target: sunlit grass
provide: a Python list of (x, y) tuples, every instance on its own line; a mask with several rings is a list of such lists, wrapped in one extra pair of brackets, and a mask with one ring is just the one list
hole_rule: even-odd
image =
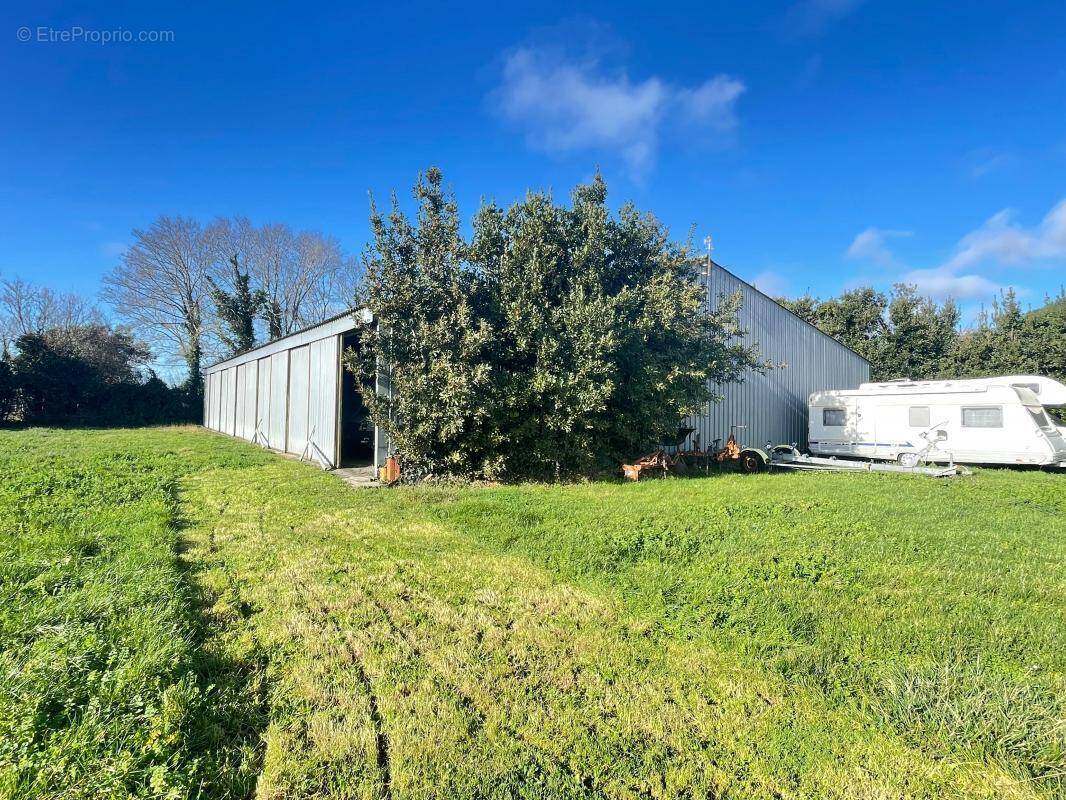
[[(159, 692), (185, 681), (228, 698), (226, 718), (206, 727), (198, 710), (183, 712), (173, 747), (160, 757), (182, 792), (195, 774), (209, 794), (249, 791), (251, 769), (262, 797), (901, 797), (1051, 797), (1066, 788), (1066, 485), (1064, 475), (989, 470), (956, 482), (878, 475), (738, 475), (638, 484), (356, 490), (317, 470), (208, 433), (174, 429), (124, 432), (13, 432), (0, 435), (6, 465), (3, 503), (19, 509), (19, 473), (52, 458), (85, 477), (48, 489), (125, 517), (118, 526), (94, 512), (74, 527), (93, 541), (152, 542), (164, 584), (188, 590), (153, 594), (149, 574), (125, 569), (115, 547), (100, 566), (152, 613), (178, 620), (143, 641), (146, 652), (176, 639), (168, 658), (185, 668), (150, 669)], [(24, 754), (42, 742), (91, 773), (98, 748), (52, 720), (47, 737), (8, 727)], [(13, 629), (30, 643), (50, 637), (8, 593), (32, 580), (4, 572), (5, 651)], [(43, 643), (5, 655), (4, 669), (31, 675), (51, 662)], [(136, 742), (152, 728), (111, 693), (117, 711), (103, 721)], [(21, 561), (48, 562), (57, 580), (81, 580), (79, 562), (42, 549)], [(24, 549), (69, 526), (62, 514), (17, 536)], [(0, 720), (17, 719), (29, 706), (28, 694), (0, 691)], [(2, 768), (22, 782), (48, 774), (42, 760)], [(98, 688), (92, 683), (70, 690), (75, 722)], [(220, 664), (223, 690), (205, 688), (204, 653)], [(136, 488), (146, 481), (163, 493), (154, 512)], [(116, 616), (111, 595), (101, 595), (102, 614)], [(139, 664), (137, 640), (121, 656)], [(135, 476), (108, 465), (136, 463)]]

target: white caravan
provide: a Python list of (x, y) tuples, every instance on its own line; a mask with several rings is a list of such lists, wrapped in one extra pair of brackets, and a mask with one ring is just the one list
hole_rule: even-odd
[(983, 378), (974, 380), (1001, 385), (1005, 384), (1018, 388), (1028, 388), (1036, 394), (1039, 401), (1051, 419), (1058, 427), (1061, 433), (1066, 437), (1066, 385), (1047, 377), (1027, 375), (1017, 375), (998, 378)]
[(1049, 379), (1029, 376), (943, 381), (898, 381), (862, 384), (858, 389), (817, 392), (809, 397), (809, 444), (812, 454), (895, 461), (908, 467), (921, 461), (944, 463), (1050, 465), (1066, 468), (1066, 430), (1059, 428), (1044, 406), (1059, 408), (1066, 406), (1066, 386)]

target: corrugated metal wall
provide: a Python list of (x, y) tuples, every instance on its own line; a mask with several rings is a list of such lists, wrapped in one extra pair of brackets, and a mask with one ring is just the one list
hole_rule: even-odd
[(256, 420), (253, 441), (270, 447), (268, 433), (271, 396), (270, 387), (271, 359), (267, 357), (258, 360), (258, 375)]
[(724, 398), (689, 420), (700, 434), (702, 446), (709, 447), (715, 439), (725, 440), (732, 430), (741, 444), (755, 446), (795, 442), (805, 447), (807, 438), (807, 403), (810, 393), (821, 389), (852, 388), (869, 379), (869, 364), (860, 356), (799, 318), (719, 265), (712, 263), (707, 279), (708, 303), (716, 309), (721, 298), (739, 290), (744, 297), (739, 322), (746, 331), (745, 340), (758, 345), (760, 359), (784, 365), (761, 374), (750, 372), (742, 382), (715, 387), (715, 391)]
[(288, 383), (289, 352), (286, 351), (270, 355), (270, 399), (269, 422), (267, 427), (268, 437), (268, 446), (280, 450), (285, 450), (287, 431)]
[(306, 345), (289, 351), (288, 428), (285, 450), (291, 453), (301, 454), (306, 450), (308, 427), (308, 412), (310, 369), (310, 346)]
[(230, 435), (235, 435), (234, 427), (237, 391), (235, 367), (224, 370), (222, 377), (223, 392), (222, 403), (222, 416), (220, 430)]
[(206, 427), (313, 460), (327, 467), (334, 467), (339, 459), (340, 345), (342, 333), (354, 327), (354, 322), (338, 319), (301, 333), (292, 340), (295, 346), (284, 348), (284, 339), (214, 366), (205, 374), (205, 403), (204, 422)]
[[(855, 387), (869, 379), (869, 365), (864, 359), (794, 315), (719, 265), (712, 264), (706, 277), (708, 304), (716, 308), (720, 298), (739, 290), (744, 297), (740, 320), (748, 341), (758, 344), (761, 359), (782, 365), (763, 374), (749, 373), (743, 382), (717, 387), (724, 399), (691, 418), (705, 448), (734, 431), (742, 444), (757, 446), (794, 442), (807, 445), (807, 396), (817, 390)], [(205, 377), (205, 423), (210, 428), (333, 466), (339, 458), (338, 414), (340, 406), (340, 337), (355, 326), (355, 320), (338, 318), (210, 368)], [(375, 434), (375, 463), (382, 465), (390, 447), (381, 430)], [(387, 369), (379, 371), (378, 391), (390, 392)]]
[(337, 423), (339, 403), (339, 391), (340, 365), (338, 352), (339, 336), (313, 342), (310, 346), (310, 374), (316, 377), (310, 382), (308, 414), (308, 441), (312, 457), (316, 454), (330, 463), (336, 463)]

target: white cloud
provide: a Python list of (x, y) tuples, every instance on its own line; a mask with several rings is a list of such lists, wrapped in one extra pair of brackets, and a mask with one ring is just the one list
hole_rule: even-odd
[(676, 95), (676, 101), (682, 112), (690, 121), (719, 130), (729, 130), (736, 126), (735, 102), (745, 90), (744, 84), (739, 80), (723, 75), (718, 75), (706, 81), (696, 89), (678, 89)]
[(978, 180), (992, 173), (1006, 168), (1014, 164), (1016, 160), (1014, 154), (985, 147), (972, 150), (963, 157), (962, 162), (971, 179)]
[(505, 59), (501, 84), (492, 95), (502, 115), (525, 128), (530, 145), (549, 152), (567, 152), (577, 150), (604, 150), (618, 155), (633, 173), (642, 174), (652, 166), (662, 130), (675, 116), (710, 133), (727, 131), (736, 126), (735, 102), (745, 89), (742, 81), (720, 74), (693, 88), (676, 87), (656, 76), (635, 82), (624, 73), (609, 74), (598, 57), (568, 58), (551, 48), (528, 46), (513, 50)]
[(1066, 200), (1062, 200), (1050, 210), (1038, 226), (1028, 229), (1015, 223), (1011, 210), (1003, 210), (994, 215), (979, 228), (963, 237), (946, 266), (959, 269), (985, 262), (994, 262), (1002, 264), (1024, 264), (1066, 257)]
[(783, 275), (777, 272), (770, 270), (765, 270), (754, 277), (752, 284), (763, 293), (772, 297), (778, 297), (786, 295), (789, 287), (787, 278)]
[(863, 0), (802, 0), (793, 5), (786, 14), (786, 24), (791, 35), (805, 36), (815, 35), (824, 31), (826, 27), (849, 14), (860, 6)]
[(950, 269), (944, 266), (935, 268), (910, 270), (899, 277), (899, 282), (916, 285), (921, 292), (941, 300), (949, 297), (961, 300), (987, 298), (994, 296), (1003, 286), (985, 277), (975, 274), (956, 274)]
[(897, 262), (888, 248), (887, 239), (911, 236), (911, 231), (881, 229), (874, 227), (870, 227), (859, 233), (854, 239), (845, 254), (848, 258), (865, 259), (885, 267), (896, 266)]
[(857, 235), (845, 255), (866, 260), (886, 268), (902, 270), (892, 279), (917, 285), (919, 290), (938, 298), (976, 299), (989, 297), (1009, 285), (981, 271), (991, 268), (1039, 266), (1066, 260), (1066, 200), (1062, 200), (1049, 211), (1038, 225), (1028, 228), (1018, 224), (1010, 210), (999, 211), (978, 228), (963, 236), (955, 247), (952, 256), (938, 266), (931, 268), (905, 268), (893, 255), (885, 243), (888, 237), (908, 234), (904, 232), (869, 228)]

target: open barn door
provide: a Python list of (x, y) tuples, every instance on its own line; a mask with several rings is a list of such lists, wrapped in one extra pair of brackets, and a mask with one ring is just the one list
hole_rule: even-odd
[[(341, 365), (340, 456), (339, 467), (360, 467), (373, 465), (375, 457), (375, 427), (359, 392), (353, 374)], [(353, 332), (342, 337), (342, 352), (356, 345), (356, 339)]]

